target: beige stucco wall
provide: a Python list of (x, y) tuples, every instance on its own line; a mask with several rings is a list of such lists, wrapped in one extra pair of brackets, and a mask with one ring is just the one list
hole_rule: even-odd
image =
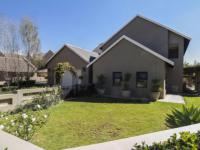
[[(67, 47), (64, 47), (63, 49), (58, 52), (56, 56), (54, 56), (54, 58), (47, 64), (48, 74), (48, 84), (52, 85), (55, 84), (54, 77), (55, 79), (55, 72), (54, 70), (57, 64), (60, 63), (64, 62), (68, 62), (72, 65), (78, 70), (80, 71), (81, 70), (82, 72), (83, 67), (86, 67), (87, 63), (86, 61), (85, 61), (72, 51)], [(87, 77), (84, 76), (83, 83), (84, 83), (88, 82), (86, 81)]]
[[(136, 46), (126, 40), (122, 40), (116, 45), (113, 48), (97, 61), (93, 64), (93, 82), (96, 83), (97, 81), (97, 76), (101, 74), (105, 75), (107, 79), (106, 80), (106, 94), (108, 94), (114, 96), (120, 96), (121, 87), (114, 87), (112, 84), (112, 73), (115, 72), (130, 73), (132, 74), (132, 78), (130, 82), (130, 86), (131, 90), (133, 96), (138, 97), (149, 97), (151, 88), (151, 83), (152, 79), (161, 79), (164, 85), (165, 79), (165, 62), (162, 61), (151, 54), (148, 53)], [(148, 87), (146, 88), (136, 88), (136, 72), (145, 72), (143, 71), (148, 72)]]
[(184, 46), (184, 38), (178, 35), (171, 32), (166, 29), (155, 24), (145, 20), (139, 17), (137, 17), (119, 32), (105, 44), (102, 48), (104, 50), (107, 48), (120, 37), (123, 35), (125, 35), (152, 49), (154, 50), (165, 57), (168, 58), (168, 51), (170, 43), (178, 43), (179, 47), (179, 58), (177, 59), (171, 59), (175, 64), (174, 68), (168, 68), (169, 70), (167, 74), (167, 92), (170, 93), (180, 93), (182, 92), (183, 68)]

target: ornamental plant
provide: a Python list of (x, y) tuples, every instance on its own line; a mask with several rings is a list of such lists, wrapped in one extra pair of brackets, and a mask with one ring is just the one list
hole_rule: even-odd
[(129, 84), (130, 81), (132, 76), (130, 73), (126, 73), (124, 76), (123, 85), (123, 90), (129, 90), (130, 89)]
[(180, 133), (180, 137), (175, 134), (165, 141), (163, 142), (153, 143), (152, 145), (148, 145), (143, 142), (141, 145), (137, 144), (134, 145), (132, 149), (133, 150), (199, 150), (200, 148), (200, 131), (199, 131), (196, 133), (184, 132)]
[(174, 108), (170, 114), (167, 114), (167, 116), (165, 120), (166, 121), (166, 125), (171, 128), (173, 128), (183, 126), (189, 125), (197, 123), (200, 123), (200, 108), (192, 105), (193, 106), (185, 106), (185, 105), (180, 109)]
[(65, 62), (63, 63), (58, 63), (55, 69), (56, 75), (56, 83), (59, 84), (60, 84), (62, 75), (63, 75), (66, 70), (70, 71), (74, 73), (75, 67), (70, 64), (71, 63)]
[(97, 85), (99, 89), (104, 89), (104, 87), (106, 82), (106, 78), (103, 74), (99, 74), (101, 75), (97, 76)]
[(37, 129), (43, 126), (46, 122), (48, 118), (48, 114), (44, 113), (40, 111), (35, 112), (31, 111), (24, 113), (19, 113), (15, 115), (5, 116), (3, 117), (5, 118), (1, 118), (0, 123), (0, 128), (5, 131), (18, 137), (23, 139), (27, 141), (31, 139), (36, 130)]
[(151, 88), (152, 92), (161, 92), (162, 91), (162, 87), (161, 80), (157, 79), (153, 79), (152, 82), (152, 90)]
[(35, 96), (32, 101), (24, 105), (21, 105), (19, 106), (13, 111), (10, 113), (15, 114), (21, 112), (25, 112), (29, 110), (35, 111), (40, 110), (46, 109), (53, 105), (55, 105), (61, 102), (62, 102), (62, 100), (60, 96), (61, 94), (61, 89), (59, 88), (55, 89), (52, 90), (52, 91), (47, 94), (43, 93), (40, 94)]

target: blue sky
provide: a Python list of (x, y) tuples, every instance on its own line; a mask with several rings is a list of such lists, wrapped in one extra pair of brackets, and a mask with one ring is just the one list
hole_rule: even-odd
[(44, 52), (50, 49), (56, 51), (65, 43), (70, 43), (86, 49), (91, 50), (97, 46), (100, 43), (106, 40), (121, 27), (136, 15), (140, 14), (170, 27), (193, 38), (184, 59), (192, 63), (195, 60), (199, 60), (200, 56), (200, 0), (0, 0), (0, 14), (4, 15), (17, 23), (19, 23), (22, 17), (27, 16), (31, 18), (39, 28), (39, 33), (42, 45), (42, 51)]

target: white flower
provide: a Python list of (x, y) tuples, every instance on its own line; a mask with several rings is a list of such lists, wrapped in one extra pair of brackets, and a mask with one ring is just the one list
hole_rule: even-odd
[(49, 116), (45, 115), (44, 114), (44, 118), (47, 118)]
[(4, 117), (3, 113), (0, 117), (3, 118)]
[(15, 122), (13, 121), (15, 120), (11, 120), (11, 123)]
[(28, 131), (31, 131), (31, 128), (28, 128)]
[(4, 125), (0, 125), (0, 130), (4, 129)]
[(18, 127), (23, 128), (23, 126), (21, 125)]
[(12, 122), (11, 125), (14, 126), (15, 124), (16, 123)]
[(38, 104), (37, 103), (37, 108), (40, 109), (42, 107)]
[(32, 118), (32, 122), (35, 122), (36, 118)]
[(7, 116), (5, 119), (8, 120)]
[(28, 114), (23, 113), (22, 116), (25, 120), (28, 116), (26, 115)]

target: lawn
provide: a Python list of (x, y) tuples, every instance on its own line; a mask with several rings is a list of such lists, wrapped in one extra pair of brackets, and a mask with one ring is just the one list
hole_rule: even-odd
[[(47, 124), (37, 131), (32, 138), (31, 142), (48, 150), (55, 150), (91, 144), (113, 140), (123, 138), (129, 137), (133, 136), (167, 129), (165, 125), (165, 119), (166, 113), (170, 112), (172, 107), (181, 107), (181, 104), (177, 104), (156, 102), (151, 103), (147, 104), (125, 103), (107, 103), (87, 102), (83, 102), (67, 101), (52, 107), (47, 111), (51, 114), (47, 123)], [(190, 103), (189, 97), (186, 102)], [(200, 98), (198, 103), (200, 104)], [(196, 100), (192, 100), (193, 102)]]

